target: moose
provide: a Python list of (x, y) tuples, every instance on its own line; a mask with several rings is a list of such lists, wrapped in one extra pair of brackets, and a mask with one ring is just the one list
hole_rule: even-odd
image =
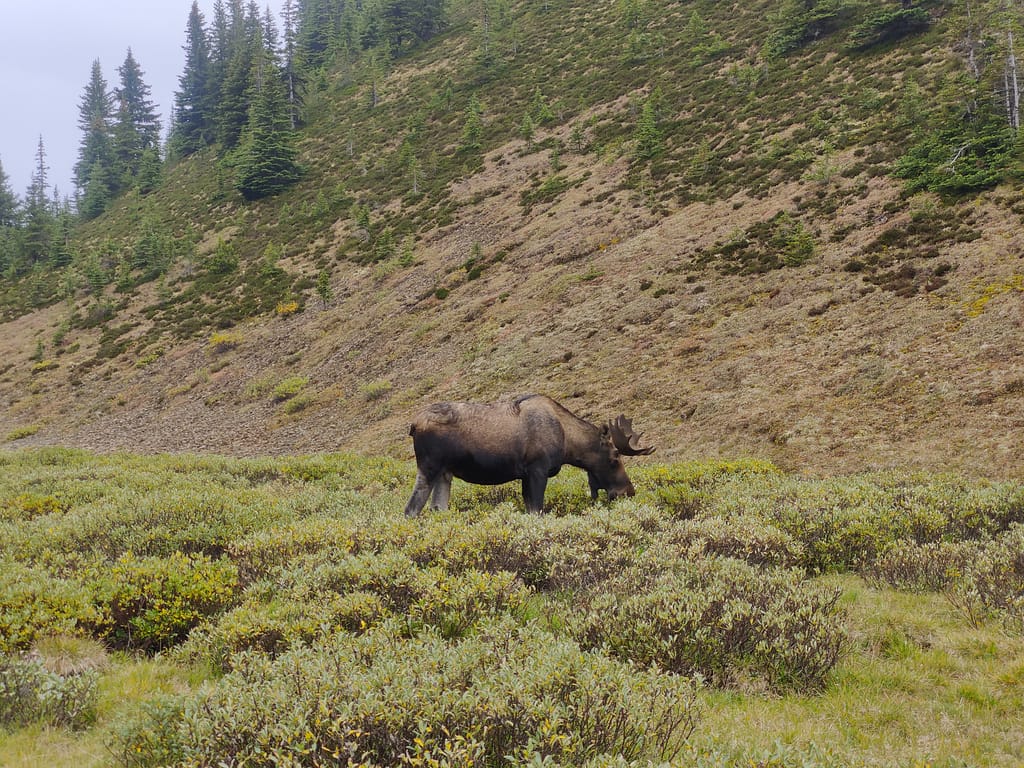
[(542, 511), (547, 480), (557, 475), (564, 463), (587, 471), (592, 499), (596, 500), (600, 490), (606, 490), (610, 499), (634, 495), (635, 491), (625, 471), (621, 457), (625, 455), (649, 455), (655, 447), (639, 447), (640, 435), (633, 432), (631, 420), (622, 415), (599, 427), (575, 415), (550, 397), (537, 394), (525, 394), (494, 403), (443, 402), (428, 406), (416, 416), (410, 428), (418, 470), (413, 492), (405, 508), (405, 516), (414, 517), (420, 513), (431, 496), (434, 509), (447, 509), (453, 476), (473, 484), (496, 485), (520, 479), (526, 511), (536, 513)]

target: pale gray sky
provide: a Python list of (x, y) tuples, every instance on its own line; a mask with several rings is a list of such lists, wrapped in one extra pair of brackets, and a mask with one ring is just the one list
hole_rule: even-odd
[[(78, 122), (78, 107), (95, 59), (99, 59), (109, 88), (120, 85), (117, 71), (130, 47), (143, 72), (144, 82), (149, 85), (165, 133), (184, 64), (187, 20), (193, 0), (0, 0), (0, 160), (14, 190), (22, 199), (31, 180), (39, 136), (44, 137), (51, 190), (55, 184), (63, 195), (73, 196), (72, 172), (81, 138)], [(199, 0), (199, 7), (208, 23), (212, 14), (213, 0)], [(280, 3), (276, 0), (269, 4), (277, 19)], [(259, 0), (260, 9), (267, 8), (267, 0)]]

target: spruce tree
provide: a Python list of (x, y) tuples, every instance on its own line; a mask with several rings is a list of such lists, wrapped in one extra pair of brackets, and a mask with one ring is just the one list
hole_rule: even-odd
[(46, 261), (49, 257), (53, 236), (54, 218), (49, 201), (47, 176), (49, 169), (46, 163), (46, 154), (42, 136), (40, 135), (36, 154), (36, 167), (31, 178), (31, 182), (26, 194), (24, 238), (25, 255), (30, 265)]
[(482, 141), (483, 125), (483, 107), (475, 93), (470, 96), (470, 101), (465, 112), (465, 120), (462, 138), (462, 148), (467, 149), (479, 149)]
[(248, 118), (236, 156), (236, 187), (246, 199), (256, 199), (278, 193), (297, 181), (302, 173), (296, 161), (297, 154), (290, 122), (288, 105), (282, 75), (273, 51), (259, 45), (251, 76), (253, 81)]
[(244, 13), (239, 3), (232, 3), (230, 42), (230, 55), (220, 93), (217, 127), (217, 139), (224, 149), (229, 150), (237, 146), (248, 119), (253, 82), (252, 78), (258, 54), (258, 49), (262, 49), (262, 28), (258, 7), (251, 1)]
[(98, 59), (93, 62), (89, 81), (84, 90), (80, 104), (78, 125), (83, 134), (78, 154), (78, 159), (73, 169), (75, 185), (81, 193), (88, 187), (90, 176), (95, 167), (112, 168), (114, 162), (111, 144), (111, 115), (113, 99), (103, 75), (100, 63)]
[(171, 139), (174, 151), (183, 156), (188, 156), (208, 145), (213, 139), (212, 131), (211, 98), (212, 77), (209, 41), (205, 30), (203, 17), (199, 10), (198, 3), (194, 1), (189, 15), (185, 50), (186, 54), (185, 70), (179, 78), (180, 90), (175, 93), (174, 125)]
[(120, 77), (120, 87), (115, 90), (115, 98), (118, 106), (114, 132), (114, 149), (118, 161), (121, 187), (133, 186), (138, 175), (144, 151), (159, 148), (160, 121), (150, 96), (150, 89), (143, 79), (143, 73), (129, 48), (124, 63), (118, 69)]
[(19, 201), (10, 184), (10, 180), (3, 168), (2, 162), (0, 162), (0, 227), (15, 227), (19, 221)]

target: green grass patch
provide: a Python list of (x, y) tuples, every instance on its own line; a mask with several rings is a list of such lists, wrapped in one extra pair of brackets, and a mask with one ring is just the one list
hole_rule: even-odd
[[(901, 473), (818, 479), (796, 478), (758, 460), (648, 464), (631, 469), (638, 496), (611, 504), (591, 502), (585, 475), (569, 468), (551, 481), (549, 514), (527, 515), (514, 485), (492, 488), (455, 482), (451, 509), (408, 520), (401, 513), (415, 474), (412, 463), (344, 454), (248, 460), (195, 456), (103, 456), (47, 448), (0, 455), (0, 660), (34, 683), (18, 689), (34, 703), (0, 733), (0, 752), (28, 764), (153, 765), (192, 761), (203, 764), (266, 753), (304, 766), (367, 753), (383, 764), (446, 754), (450, 762), (595, 764), (634, 759), (712, 766), (1015, 765), (1022, 749), (1014, 723), (1023, 702), (1024, 636), (1015, 617), (1014, 591), (997, 589), (1017, 568), (1024, 490), (1018, 483)], [(969, 589), (975, 610), (965, 611), (955, 588)], [(17, 667), (36, 657), (44, 667)]]

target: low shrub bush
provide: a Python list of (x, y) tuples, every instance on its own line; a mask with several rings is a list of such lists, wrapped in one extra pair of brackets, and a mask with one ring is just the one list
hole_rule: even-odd
[(92, 603), (90, 593), (79, 584), (54, 577), (40, 569), (5, 558), (0, 558), (0, 654), (27, 649), (38, 636), (90, 631), (101, 622), (101, 614)]
[(380, 597), (372, 593), (357, 591), (312, 603), (278, 600), (265, 603), (250, 600), (223, 614), (210, 623), (193, 630), (186, 641), (175, 650), (175, 657), (187, 661), (204, 661), (214, 668), (226, 672), (233, 668), (235, 656), (244, 651), (260, 652), (274, 657), (299, 644), (307, 644), (339, 630), (362, 632), (377, 624), (389, 614)]
[(975, 626), (988, 616), (996, 616), (1011, 630), (1024, 631), (1024, 524), (1012, 524), (1008, 530), (994, 538), (977, 541), (917, 543), (906, 541), (897, 543), (863, 571), (865, 578), (874, 583), (908, 591), (941, 591)]
[(735, 559), (714, 558), (684, 562), (656, 573), (654, 568), (636, 568), (622, 574), (569, 617), (569, 629), (585, 648), (604, 648), (615, 656), (643, 666), (654, 664), (665, 670), (685, 675), (701, 675), (716, 685), (730, 685), (757, 678), (772, 689), (820, 689), (847, 646), (847, 637), (838, 603), (839, 590), (814, 588), (796, 571), (756, 568)]
[(233, 602), (238, 584), (237, 568), (227, 560), (215, 561), (203, 555), (188, 556), (178, 553), (166, 558), (154, 557), (139, 558), (129, 553), (121, 557), (111, 566), (98, 569), (93, 574), (90, 586), (103, 616), (102, 638), (117, 648), (134, 648), (153, 651), (173, 645), (184, 638), (190, 630), (208, 617), (222, 612)]
[(728, 520), (721, 517), (708, 517), (680, 522), (665, 534), (666, 541), (680, 550), (683, 555), (691, 559), (709, 556), (725, 556), (743, 560), (754, 566), (795, 567), (803, 561), (804, 553), (802, 545), (785, 532), (752, 516), (740, 516)]
[(243, 585), (268, 575), (274, 566), (285, 566), (301, 556), (311, 554), (323, 554), (325, 558), (333, 560), (352, 551), (354, 543), (354, 528), (332, 518), (314, 517), (284, 523), (256, 531), (229, 544), (226, 552), (238, 568), (240, 579)]
[(962, 574), (976, 547), (970, 542), (932, 542), (921, 544), (911, 541), (903, 540), (895, 544), (862, 569), (862, 575), (875, 586), (887, 586), (900, 590), (913, 592), (944, 591)]
[(991, 614), (999, 618), (1007, 628), (1017, 632), (1024, 632), (1024, 525), (1016, 525), (995, 540), (981, 544), (967, 563), (960, 578), (955, 579), (952, 586), (945, 594), (975, 625), (981, 616)]
[(97, 696), (97, 674), (91, 670), (65, 676), (49, 671), (39, 659), (0, 654), (0, 725), (17, 727), (36, 722), (59, 727), (78, 729), (87, 727), (95, 720)]
[(401, 640), (390, 627), (380, 627), (360, 636), (338, 635), (318, 647), (298, 647), (274, 660), (255, 654), (240, 655), (237, 668), (205, 692), (136, 717), (121, 730), (116, 752), (132, 756), (132, 765), (162, 765), (172, 756), (176, 762), (192, 765), (271, 765), (309, 766), (347, 764), (384, 765), (556, 764), (577, 766), (604, 755), (633, 760), (642, 757), (673, 757), (694, 728), (699, 713), (693, 685), (682, 677), (645, 670), (581, 650), (573, 643), (503, 619), (454, 644), (431, 632)]

